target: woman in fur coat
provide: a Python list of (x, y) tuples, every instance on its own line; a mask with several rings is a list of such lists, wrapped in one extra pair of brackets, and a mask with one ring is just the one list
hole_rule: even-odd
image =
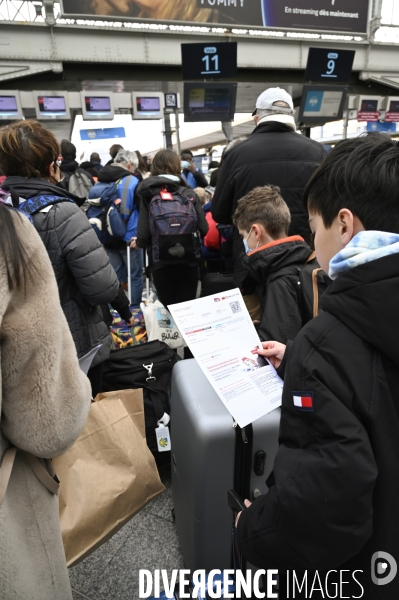
[[(5, 474), (4, 456), (10, 448), (15, 447), (42, 459), (48, 459), (64, 453), (78, 437), (86, 421), (91, 399), (90, 383), (79, 367), (75, 346), (60, 304), (56, 280), (48, 255), (35, 229), (27, 219), (0, 201), (0, 458), (2, 462), (0, 470), (0, 494)], [(36, 477), (22, 452), (17, 452), (6, 491), (0, 505), (0, 599), (5, 600), (72, 600), (60, 529), (57, 496), (50, 493)]]

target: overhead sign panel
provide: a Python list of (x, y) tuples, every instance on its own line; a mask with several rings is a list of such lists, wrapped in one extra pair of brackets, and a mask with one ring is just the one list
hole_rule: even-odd
[(188, 80), (212, 78), (235, 78), (237, 75), (237, 42), (228, 42), (226, 43), (203, 43), (181, 44), (183, 80)]
[(355, 53), (355, 51), (338, 49), (334, 50), (322, 48), (310, 48), (308, 58), (305, 76), (306, 81), (325, 83), (348, 83), (350, 80)]
[(367, 29), (369, 0), (307, 0), (237, 0), (182, 0), (177, 3), (173, 0), (155, 3), (150, 0), (105, 0), (101, 2), (94, 0), (61, 0), (62, 14), (66, 16), (81, 15), (133, 18), (144, 22), (147, 18), (153, 21), (162, 21), (200, 23), (215, 23), (234, 27), (247, 26), (292, 29), (302, 29), (336, 31), (365, 34)]

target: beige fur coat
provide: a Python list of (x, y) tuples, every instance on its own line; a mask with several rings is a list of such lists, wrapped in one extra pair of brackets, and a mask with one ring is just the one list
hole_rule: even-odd
[[(36, 267), (36, 272), (26, 278), (26, 289), (9, 291), (7, 281), (4, 256), (0, 256), (0, 443), (0, 458), (11, 444), (44, 459), (62, 454), (78, 438), (87, 418), (91, 396), (90, 383), (79, 367), (75, 347), (60, 304), (54, 273), (46, 251), (35, 229), (24, 216), (20, 218), (14, 217), (19, 236), (24, 242), (29, 259)], [(59, 524), (58, 501), (39, 481), (21, 456), (17, 454), (8, 488), (0, 509), (0, 599), (5, 600), (71, 600), (72, 596), (67, 571)]]

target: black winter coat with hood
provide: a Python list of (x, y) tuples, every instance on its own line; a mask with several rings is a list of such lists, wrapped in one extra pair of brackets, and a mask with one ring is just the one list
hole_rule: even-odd
[[(136, 199), (139, 209), (139, 215), (137, 239), (137, 245), (141, 248), (148, 248), (150, 264), (153, 269), (164, 268), (171, 265), (160, 263), (152, 264), (151, 237), (149, 217), (149, 206), (152, 198), (160, 192), (164, 188), (172, 193), (178, 192), (183, 195), (194, 199), (194, 204), (198, 218), (198, 227), (201, 234), (205, 236), (208, 231), (208, 225), (199, 200), (192, 188), (184, 187), (180, 181), (176, 181), (164, 176), (161, 175), (157, 176), (152, 176), (142, 181), (138, 186), (136, 192)], [(198, 261), (191, 261), (187, 266), (198, 266)]]
[(104, 322), (100, 305), (114, 300), (118, 293), (119, 282), (106, 254), (86, 216), (74, 202), (67, 201), (72, 195), (42, 179), (30, 179), (14, 176), (7, 177), (2, 186), (3, 189), (10, 189), (21, 198), (26, 199), (40, 195), (65, 198), (66, 202), (60, 202), (32, 216), (33, 222), (48, 252), (55, 274), (58, 286), (61, 304), (74, 340), (78, 356), (81, 357), (98, 344), (103, 344), (93, 362), (94, 366), (104, 361), (109, 355), (111, 342), (108, 328)]
[[(342, 597), (361, 597), (365, 600), (392, 600), (399, 597), (399, 576), (388, 584), (377, 586), (371, 579), (373, 554), (380, 551), (388, 553), (399, 563), (399, 320), (398, 316), (399, 254), (394, 254), (359, 266), (339, 276), (324, 294), (321, 302), (324, 312), (307, 324), (298, 335), (291, 349), (286, 366), (279, 440), (280, 446), (275, 460), (271, 485), (268, 494), (256, 499), (251, 507), (242, 513), (238, 526), (239, 547), (243, 555), (258, 567), (275, 568), (284, 573), (286, 569), (327, 571), (331, 569), (350, 570), (344, 574), (345, 585)], [(303, 410), (295, 406), (294, 397), (311, 397), (313, 409)], [(350, 573), (357, 569), (363, 572), (355, 574), (365, 590), (363, 594)], [(315, 593), (311, 597), (315, 600), (327, 596)]]
[(244, 293), (255, 281), (257, 290), (261, 303), (259, 336), (262, 341), (273, 340), (286, 344), (288, 339), (293, 340), (302, 327), (302, 316), (299, 306), (297, 288), (299, 276), (298, 271), (306, 262), (312, 252), (309, 247), (300, 236), (292, 236), (271, 243), (252, 252), (243, 259), (247, 274), (243, 284)]

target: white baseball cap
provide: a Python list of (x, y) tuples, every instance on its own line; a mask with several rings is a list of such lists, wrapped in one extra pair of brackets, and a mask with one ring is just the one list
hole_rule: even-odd
[[(257, 99), (255, 111), (252, 114), (253, 117), (256, 113), (257, 109), (274, 111), (275, 112), (288, 112), (288, 114), (293, 114), (294, 109), (293, 102), (291, 95), (287, 93), (284, 89), (278, 88), (270, 88), (261, 93)], [(278, 101), (282, 101), (288, 104), (290, 108), (288, 109), (283, 107), (275, 106), (274, 107), (274, 103)]]

